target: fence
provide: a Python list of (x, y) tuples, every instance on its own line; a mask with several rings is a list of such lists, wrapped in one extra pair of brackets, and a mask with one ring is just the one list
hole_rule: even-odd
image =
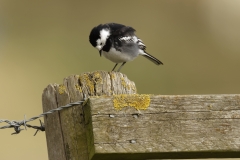
[(65, 78), (62, 85), (52, 84), (48, 85), (44, 90), (42, 99), (44, 112), (63, 106), (70, 103), (84, 100), (84, 103), (44, 116), (49, 159), (52, 160), (66, 160), (71, 159), (88, 160), (92, 159), (101, 160), (133, 160), (155, 159), (206, 158), (240, 158), (240, 95), (142, 95), (136, 94), (136, 88), (134, 82), (130, 81), (125, 75), (115, 72), (96, 71), (91, 73), (84, 73), (79, 76), (75, 75)]

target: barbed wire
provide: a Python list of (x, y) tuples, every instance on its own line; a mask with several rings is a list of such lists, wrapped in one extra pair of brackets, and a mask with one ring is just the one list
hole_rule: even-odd
[(86, 101), (79, 101), (71, 103), (70, 103), (64, 106), (61, 106), (55, 109), (50, 110), (39, 115), (26, 120), (26, 116), (24, 116), (24, 119), (20, 121), (18, 121), (12, 120), (12, 121), (5, 119), (0, 119), (0, 123), (4, 122), (10, 124), (5, 126), (0, 127), (0, 129), (13, 128), (14, 128), (15, 132), (10, 135), (17, 134), (19, 134), (23, 129), (19, 127), (23, 126), (25, 127), (25, 130), (27, 130), (27, 127), (32, 128), (37, 130), (34, 135), (34, 136), (36, 135), (38, 131), (45, 131), (45, 127), (41, 120), (40, 121), (40, 126), (33, 126), (29, 124), (25, 124), (28, 122), (35, 120), (44, 116), (48, 114), (54, 113), (54, 112), (62, 110), (66, 108), (67, 108), (78, 105), (82, 104)]

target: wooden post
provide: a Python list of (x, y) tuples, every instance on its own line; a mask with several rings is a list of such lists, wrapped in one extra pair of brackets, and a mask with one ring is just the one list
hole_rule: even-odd
[(240, 158), (240, 95), (177, 95), (173, 96), (169, 95), (165, 96), (161, 95), (137, 95), (134, 83), (128, 80), (126, 76), (120, 73), (98, 71), (91, 73), (85, 73), (79, 76), (71, 76), (65, 79), (63, 85), (52, 84), (45, 89), (43, 95), (43, 104), (44, 112), (72, 102), (78, 101), (83, 99), (83, 95), (91, 96), (84, 106), (76, 106), (48, 115), (45, 119), (46, 131), (49, 159), (53, 160), (57, 159), (62, 160), (74, 159), (85, 160), (134, 160), (157, 159), (206, 158)]
[[(131, 82), (123, 73), (111, 72), (98, 71), (90, 73), (84, 73), (80, 75), (73, 75), (68, 77), (64, 79), (63, 84), (60, 85), (56, 84), (51, 84), (46, 87), (43, 92), (42, 98), (43, 106), (43, 112), (45, 112), (73, 102), (84, 100), (90, 96), (108, 96), (116, 94), (132, 94), (136, 93), (136, 88), (134, 82)], [(46, 116), (44, 119), (46, 130), (46, 137), (47, 141), (48, 151), (49, 160), (68, 160), (72, 159), (81, 160), (86, 160), (90, 159), (88, 149), (91, 146), (88, 146), (87, 137), (86, 123), (84, 118), (85, 114), (83, 111), (81, 104)]]

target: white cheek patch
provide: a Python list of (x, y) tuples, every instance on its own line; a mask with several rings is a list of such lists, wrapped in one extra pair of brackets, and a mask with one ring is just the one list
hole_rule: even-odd
[(101, 39), (99, 39), (95, 42), (97, 42), (97, 45), (94, 47), (97, 48), (99, 50), (103, 47), (100, 45), (101, 41)]
[(97, 43), (98, 46), (101, 42), (101, 39), (99, 39), (96, 41)]
[(102, 29), (100, 32), (100, 36), (102, 41), (106, 42), (106, 41), (110, 34), (110, 31), (107, 29)]

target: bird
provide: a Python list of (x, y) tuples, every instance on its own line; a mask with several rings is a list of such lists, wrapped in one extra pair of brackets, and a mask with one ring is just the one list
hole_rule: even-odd
[(148, 59), (157, 65), (163, 65), (163, 63), (159, 60), (153, 56), (146, 52), (146, 46), (140, 38), (138, 38), (135, 34), (135, 29), (129, 26), (126, 26), (122, 24), (114, 23), (107, 23), (105, 24), (100, 24), (92, 29), (89, 36), (89, 40), (92, 46), (96, 48), (99, 52), (101, 58), (102, 55), (106, 58), (115, 63), (116, 63), (112, 70), (113, 71), (114, 71), (118, 64), (122, 63), (117, 72), (120, 72), (121, 68), (128, 62), (133, 60), (140, 55), (141, 55)]

